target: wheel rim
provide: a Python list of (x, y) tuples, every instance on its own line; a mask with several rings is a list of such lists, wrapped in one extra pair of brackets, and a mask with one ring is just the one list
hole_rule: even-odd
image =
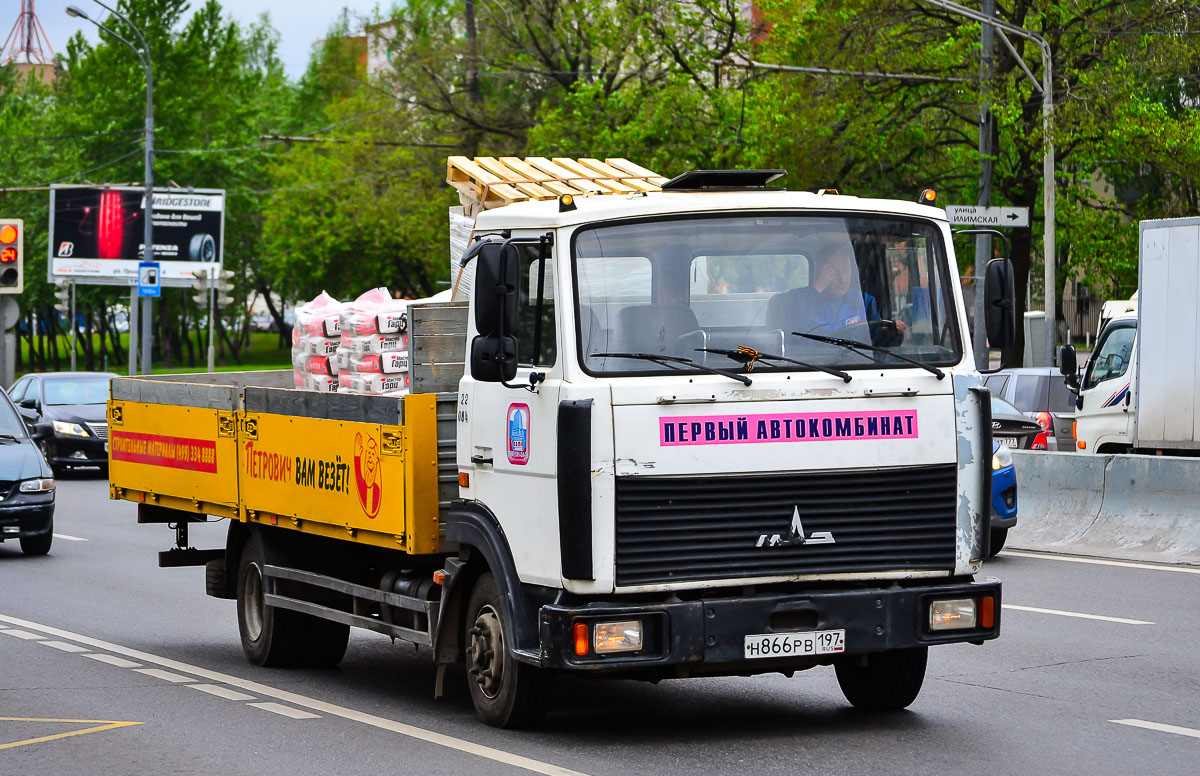
[(477, 614), (474, 625), (469, 631), (470, 643), (467, 654), (468, 672), (484, 696), (490, 699), (497, 697), (503, 682), (504, 652), (503, 627), (498, 612), (489, 604), (482, 607)]
[(261, 573), (257, 563), (250, 563), (246, 569), (243, 585), (243, 618), (248, 638), (252, 641), (257, 641), (261, 636), (263, 629), (264, 608)]

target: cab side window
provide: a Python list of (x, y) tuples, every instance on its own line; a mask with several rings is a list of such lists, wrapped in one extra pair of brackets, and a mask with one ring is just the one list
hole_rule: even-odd
[(1136, 326), (1123, 326), (1109, 329), (1099, 345), (1089, 364), (1083, 389), (1089, 389), (1104, 381), (1123, 376), (1128, 369), (1133, 343), (1136, 333)]
[[(549, 367), (555, 365), (557, 353), (553, 266), (552, 259), (539, 260), (539, 246), (535, 244), (517, 244), (520, 262), (517, 330), (513, 333), (517, 340), (518, 350), (518, 365), (523, 366)], [(539, 307), (539, 286), (541, 294)]]

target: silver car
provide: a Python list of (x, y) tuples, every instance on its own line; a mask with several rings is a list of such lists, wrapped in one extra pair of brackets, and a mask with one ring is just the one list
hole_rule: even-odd
[(985, 377), (985, 386), (993, 393), (1017, 407), (1024, 415), (1036, 421), (1041, 427), (1046, 436), (1039, 435), (1035, 440), (1032, 449), (1058, 450), (1071, 453), (1076, 449), (1072, 426), (1075, 418), (1075, 395), (1067, 389), (1064, 378), (1055, 367), (1026, 367), (1006, 369)]

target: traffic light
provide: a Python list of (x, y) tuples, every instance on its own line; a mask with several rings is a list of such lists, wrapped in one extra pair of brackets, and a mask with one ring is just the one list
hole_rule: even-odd
[(19, 294), (23, 292), (23, 219), (0, 219), (0, 294)]
[(69, 285), (64, 283), (58, 283), (55, 295), (58, 301), (55, 305), (55, 309), (64, 315), (70, 317), (70, 301), (71, 289)]
[(197, 304), (202, 306), (207, 304), (207, 272), (203, 270), (197, 270), (192, 272), (194, 279), (191, 284), (193, 288), (198, 292), (191, 297)]
[(219, 278), (216, 285), (216, 302), (218, 309), (222, 309), (232, 302), (232, 297), (228, 296), (227, 292), (233, 289), (233, 283), (226, 282), (233, 276), (233, 271), (223, 270), (219, 274)]

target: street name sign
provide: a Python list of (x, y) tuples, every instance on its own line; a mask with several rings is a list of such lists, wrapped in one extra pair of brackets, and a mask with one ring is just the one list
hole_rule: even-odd
[(949, 206), (945, 208), (949, 222), (956, 225), (985, 226), (1022, 227), (1029, 227), (1029, 209), (1025, 207), (994, 207), (972, 206)]

